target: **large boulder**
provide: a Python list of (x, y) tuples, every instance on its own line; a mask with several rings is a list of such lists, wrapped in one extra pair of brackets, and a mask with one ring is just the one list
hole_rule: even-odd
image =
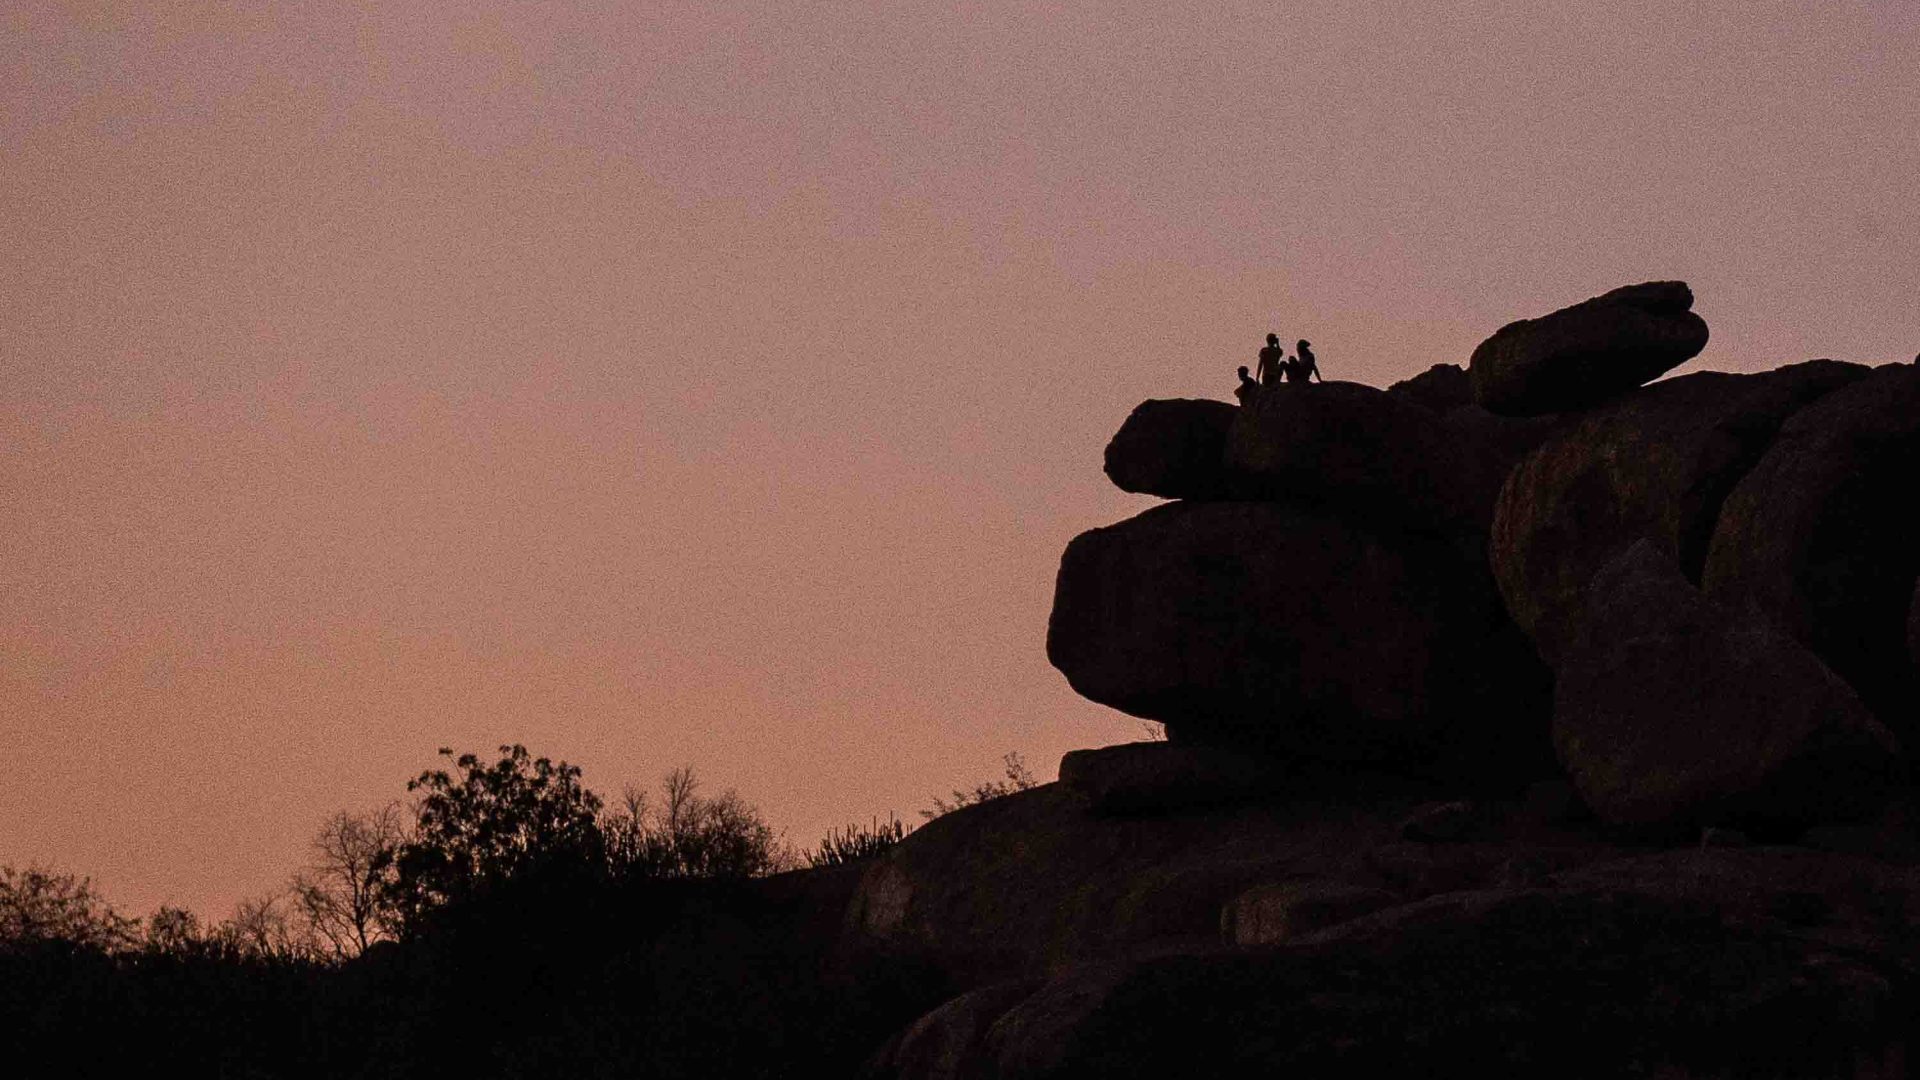
[(1374, 388), (1344, 381), (1307, 385), (1282, 385), (1268, 389), (1254, 408), (1240, 410), (1227, 436), (1226, 462), (1241, 498), (1291, 498), (1320, 503), (1397, 527), (1456, 533), (1484, 534), (1505, 467), (1454, 435), (1433, 411)]
[(1387, 394), (1405, 403), (1418, 405), (1440, 416), (1449, 438), (1464, 445), (1496, 479), (1501, 477), (1519, 460), (1553, 432), (1555, 416), (1510, 417), (1497, 415), (1474, 403), (1467, 370), (1454, 364), (1436, 364), (1421, 374), (1388, 386)]
[(1471, 382), (1466, 370), (1456, 364), (1434, 364), (1419, 375), (1390, 384), (1386, 392), (1406, 402), (1423, 406), (1436, 413), (1442, 414), (1473, 403)]
[(1064, 755), (1059, 766), (1059, 783), (1087, 798), (1093, 812), (1107, 814), (1164, 813), (1216, 805), (1257, 801), (1284, 791), (1290, 778), (1283, 762), (1260, 755), (1222, 747), (1151, 741), (1071, 751)]
[(870, 1057), (861, 1074), (867, 1080), (972, 1080), (992, 1070), (982, 1051), (988, 1030), (1008, 1009), (1030, 997), (1041, 985), (1035, 980), (1010, 980), (969, 991), (924, 1015)]
[(1145, 401), (1135, 408), (1104, 450), (1104, 472), (1121, 490), (1170, 498), (1220, 498), (1227, 492), (1223, 460), (1227, 432), (1239, 410), (1235, 405), (1210, 400), (1172, 399)]
[(1315, 879), (1302, 879), (1262, 885), (1246, 891), (1228, 902), (1221, 912), (1221, 935), (1228, 944), (1245, 946), (1279, 944), (1405, 902), (1399, 894), (1375, 887)]
[(1607, 822), (1631, 826), (1694, 827), (1717, 824), (1775, 829), (1866, 819), (1881, 810), (1896, 782), (1899, 747), (1893, 736), (1870, 715), (1851, 689), (1803, 646), (1758, 613), (1719, 603), (1699, 592), (1655, 544), (1643, 540), (1597, 574), (1587, 594), (1587, 618), (1558, 665), (1552, 735), (1556, 752), (1586, 804)]
[(1694, 298), (1684, 282), (1652, 282), (1620, 288), (1538, 318), (1509, 323), (1475, 349), (1468, 368), (1476, 402), (1502, 415), (1525, 416), (1581, 409), (1642, 385), (1698, 354), (1709, 339), (1706, 322), (1690, 310)]
[(1920, 491), (1920, 367), (1901, 365), (1880, 368), (1795, 414), (1783, 426), (1768, 451), (1724, 501), (1701, 580), (1708, 594), (1733, 602), (1756, 602), (1850, 682), (1876, 714), (1906, 740), (1920, 739), (1920, 687), (1906, 639), (1909, 610), (1920, 566), (1920, 515), (1914, 514), (1915, 494)]
[(1505, 616), (1483, 570), (1462, 560), (1445, 540), (1372, 529), (1310, 505), (1273, 502), (1173, 503), (1073, 539), (1062, 558), (1048, 630), (1048, 657), (1080, 694), (1129, 714), (1166, 723), (1175, 741), (1242, 745), (1320, 760), (1405, 764), (1410, 767), (1495, 771), (1514, 768), (1544, 747), (1543, 670)]
[(1212, 945), (1218, 942), (1220, 912), (1229, 899), (1257, 885), (1302, 872), (1339, 878), (1366, 850), (1392, 837), (1392, 817), (1418, 798), (1417, 794), (1357, 800), (1343, 793), (1296, 792), (1292, 800), (1168, 815), (1094, 816), (1076, 793), (1059, 784), (1049, 784), (946, 814), (916, 830), (867, 868), (847, 911), (845, 939), (855, 951), (924, 958), (962, 985), (1045, 973), (1065, 965), (1147, 948)]
[(1030, 976), (1105, 958), (1219, 944), (1223, 909), (1256, 886), (1305, 879), (1392, 891), (1410, 899), (1498, 882), (1518, 858), (1558, 871), (1620, 856), (1621, 849), (1604, 837), (1582, 833), (1542, 832), (1512, 810), (1492, 812), (1490, 832), (1477, 843), (1415, 844), (1399, 839), (1399, 821), (1435, 795), (1435, 787), (1384, 774), (1344, 768), (1298, 774), (1283, 797), (1172, 813), (1100, 816), (1064, 784), (1048, 784), (948, 813), (922, 826), (862, 869), (859, 887), (847, 905), (841, 947), (852, 953), (921, 961), (959, 987)]
[(1557, 415), (1530, 417), (1509, 417), (1496, 415), (1480, 406), (1471, 404), (1448, 411), (1441, 419), (1451, 436), (1469, 445), (1483, 460), (1491, 462), (1496, 475), (1503, 480), (1514, 465), (1553, 434), (1559, 426)]
[(1867, 374), (1864, 367), (1821, 360), (1754, 375), (1702, 372), (1663, 382), (1574, 417), (1511, 470), (1496, 506), (1488, 549), (1489, 560), (1510, 613), (1551, 664), (1579, 620), (1582, 590), (1597, 570), (1641, 538), (1650, 538), (1678, 560), (1685, 575), (1697, 581), (1724, 497), (1761, 457), (1784, 420), (1806, 403)]

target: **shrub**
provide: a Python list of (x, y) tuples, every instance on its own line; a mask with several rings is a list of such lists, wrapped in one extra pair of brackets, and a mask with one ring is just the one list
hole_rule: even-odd
[(980, 782), (968, 789), (953, 789), (951, 801), (936, 797), (932, 808), (920, 811), (922, 818), (929, 821), (956, 810), (1034, 787), (1037, 783), (1018, 752), (1010, 752), (1003, 757), (1004, 775), (1001, 780)]
[(891, 818), (884, 824), (875, 819), (870, 826), (849, 825), (843, 830), (830, 830), (817, 850), (806, 855), (808, 865), (815, 868), (850, 864), (879, 855), (892, 847), (903, 839), (907, 830), (897, 818)]

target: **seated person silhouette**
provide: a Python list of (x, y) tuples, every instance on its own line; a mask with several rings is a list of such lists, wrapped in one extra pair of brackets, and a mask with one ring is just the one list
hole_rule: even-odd
[(1258, 383), (1263, 386), (1271, 386), (1280, 382), (1283, 374), (1284, 351), (1278, 345), (1277, 334), (1269, 333), (1266, 337), (1267, 345), (1258, 352)]
[(1287, 362), (1286, 371), (1288, 381), (1306, 383), (1316, 378), (1325, 381), (1320, 375), (1314, 355), (1310, 348), (1309, 342), (1303, 339), (1297, 343), (1298, 357)]
[(1240, 405), (1244, 407), (1250, 407), (1257, 400), (1261, 388), (1261, 384), (1249, 376), (1249, 369), (1245, 366), (1240, 366), (1238, 370), (1239, 384), (1235, 391), (1235, 395)]

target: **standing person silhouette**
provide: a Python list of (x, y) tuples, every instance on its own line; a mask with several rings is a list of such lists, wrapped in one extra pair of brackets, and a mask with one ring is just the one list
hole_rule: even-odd
[(1264, 386), (1272, 386), (1282, 381), (1283, 371), (1284, 351), (1279, 347), (1277, 334), (1269, 333), (1266, 337), (1267, 345), (1259, 350), (1257, 371), (1259, 383)]
[(1289, 381), (1309, 382), (1316, 378), (1325, 381), (1320, 375), (1314, 355), (1310, 348), (1309, 342), (1303, 339), (1297, 343), (1297, 358), (1289, 367)]

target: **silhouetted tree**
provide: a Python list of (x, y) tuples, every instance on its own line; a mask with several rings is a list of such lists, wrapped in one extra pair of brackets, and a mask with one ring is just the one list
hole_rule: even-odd
[[(563, 865), (588, 866), (603, 864), (605, 849), (598, 821), (602, 800), (580, 783), (580, 767), (531, 756), (523, 745), (500, 746), (500, 760), (488, 766), (471, 752), (454, 758), (455, 771), (427, 770), (408, 783), (408, 790), (421, 792), (411, 833), (395, 850), (392, 879), (381, 887), (400, 931), (411, 930), (430, 911), (468, 898), (517, 877)], [(442, 747), (439, 754), (453, 759), (453, 752)]]
[(114, 952), (133, 947), (138, 941), (139, 920), (119, 914), (92, 886), (90, 879), (36, 867), (20, 870), (0, 865), (0, 948), (29, 946), (44, 943), (58, 943), (105, 952)]
[(150, 954), (187, 955), (205, 948), (208, 939), (199, 919), (191, 910), (163, 905), (146, 919), (142, 943), (142, 948)]
[(932, 808), (920, 810), (921, 817), (929, 821), (956, 810), (1034, 787), (1036, 782), (1018, 751), (1010, 752), (1003, 757), (1004, 773), (1002, 780), (983, 781), (967, 789), (953, 789), (951, 801), (935, 797)]
[(716, 798), (698, 794), (698, 782), (690, 766), (670, 771), (663, 780), (663, 799), (658, 807), (650, 805), (644, 792), (629, 786), (624, 793), (621, 807), (603, 817), (601, 824), (610, 862), (615, 871), (629, 877), (722, 879), (756, 877), (787, 868), (793, 861), (780, 845), (773, 829), (761, 818), (758, 811), (730, 789)]
[(214, 928), (209, 938), (219, 950), (232, 956), (251, 959), (283, 961), (308, 961), (318, 959), (324, 952), (322, 942), (298, 914), (299, 900), (291, 894), (272, 894), (241, 901), (229, 918)]
[(312, 861), (306, 869), (294, 875), (290, 888), (303, 920), (334, 958), (345, 960), (361, 954), (373, 943), (392, 938), (396, 928), (396, 913), (392, 903), (396, 857), (406, 834), (400, 807), (391, 804), (376, 811), (361, 813), (338, 812), (328, 819), (311, 843)]

